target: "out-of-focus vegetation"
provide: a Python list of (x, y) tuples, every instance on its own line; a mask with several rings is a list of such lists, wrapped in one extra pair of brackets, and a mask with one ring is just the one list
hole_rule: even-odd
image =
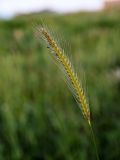
[[(77, 160), (95, 160), (95, 153), (89, 129), (83, 118), (79, 109), (73, 97), (66, 86), (65, 82), (62, 78), (62, 74), (50, 58), (47, 47), (41, 44), (41, 39), (34, 36), (34, 29), (33, 24), (37, 25), (42, 17), (50, 28), (51, 27), (53, 32), (56, 32), (58, 38), (62, 43), (66, 51), (72, 55), (72, 60), (78, 68), (80, 80), (82, 78), (83, 85), (87, 90), (92, 116), (92, 120), (94, 124), (94, 129), (96, 136), (98, 149), (101, 160), (118, 160), (120, 156), (119, 148), (120, 148), (120, 11), (104, 11), (100, 13), (81, 13), (64, 15), (46, 14), (40, 14), (24, 16), (20, 16), (8, 21), (0, 21), (0, 160)], [(87, 82), (85, 84), (84, 75), (80, 68), (84, 70), (86, 75), (85, 78)], [(68, 40), (70, 43), (70, 48), (67, 44)], [(66, 41), (63, 44), (62, 39)]]

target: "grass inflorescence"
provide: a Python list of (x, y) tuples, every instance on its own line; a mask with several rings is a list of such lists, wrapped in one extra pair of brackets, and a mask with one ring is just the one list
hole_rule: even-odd
[(69, 61), (68, 57), (64, 54), (55, 41), (47, 31), (46, 29), (42, 28), (40, 30), (42, 34), (44, 37), (44, 38), (52, 50), (54, 52), (52, 52), (56, 58), (61, 64), (63, 68), (64, 69), (70, 83), (72, 88), (75, 92), (76, 99), (82, 111), (82, 113), (84, 117), (88, 122), (90, 125), (90, 112), (88, 104), (86, 99), (85, 96), (84, 92), (81, 85), (79, 81), (76, 73), (75, 73), (70, 61)]

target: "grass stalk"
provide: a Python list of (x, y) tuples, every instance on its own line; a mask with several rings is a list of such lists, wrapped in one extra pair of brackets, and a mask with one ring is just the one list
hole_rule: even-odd
[(76, 99), (81, 110), (84, 118), (86, 119), (90, 129), (93, 141), (95, 147), (95, 151), (97, 160), (99, 160), (99, 157), (97, 149), (95, 137), (91, 123), (90, 114), (89, 106), (83, 89), (77, 76), (77, 75), (74, 70), (71, 64), (71, 63), (68, 58), (60, 48), (56, 42), (53, 38), (45, 28), (40, 28), (40, 30), (39, 30), (43, 39), (44, 39), (47, 44), (47, 47), (51, 49), (51, 53), (53, 54), (56, 61), (58, 61), (65, 73), (67, 77), (69, 85), (72, 89), (75, 99)]
[(89, 126), (90, 130), (93, 142), (95, 150), (96, 158), (98, 160), (100, 160), (97, 147), (96, 142), (95, 133), (94, 135), (93, 127), (90, 121)]

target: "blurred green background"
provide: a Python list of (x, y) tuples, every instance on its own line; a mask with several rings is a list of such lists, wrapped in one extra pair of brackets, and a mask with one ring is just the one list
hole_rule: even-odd
[(36, 26), (41, 23), (41, 19), (45, 20), (45, 23), (60, 41), (67, 54), (71, 57), (72, 55), (72, 61), (76, 67), (80, 78), (87, 93), (90, 105), (92, 119), (99, 153), (101, 160), (118, 160), (120, 156), (120, 70), (120, 10), (116, 11), (107, 11), (88, 13), (77, 13), (73, 14), (59, 15), (52, 13), (42, 13), (20, 16), (18, 16), (11, 20), (5, 21), (1, 20), (0, 23), (0, 160), (77, 160), (96, 160), (95, 151), (88, 126), (83, 118), (80, 110), (65, 83), (61, 72), (54, 63), (46, 46), (42, 44), (40, 37), (36, 38), (34, 31)]

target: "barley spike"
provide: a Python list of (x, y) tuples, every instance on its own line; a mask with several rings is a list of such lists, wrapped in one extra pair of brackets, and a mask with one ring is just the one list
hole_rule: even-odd
[(85, 119), (88, 121), (89, 125), (90, 125), (91, 121), (90, 123), (90, 115), (89, 106), (86, 99), (84, 92), (81, 85), (75, 72), (74, 71), (73, 67), (72, 67), (71, 63), (67, 57), (61, 50), (58, 46), (54, 39), (51, 36), (45, 28), (41, 28), (40, 31), (45, 40), (51, 48), (53, 52), (54, 50), (55, 55), (63, 67), (69, 80), (71, 84), (73, 89), (74, 89), (76, 97), (77, 100), (80, 105), (79, 105), (82, 111), (82, 113)]

